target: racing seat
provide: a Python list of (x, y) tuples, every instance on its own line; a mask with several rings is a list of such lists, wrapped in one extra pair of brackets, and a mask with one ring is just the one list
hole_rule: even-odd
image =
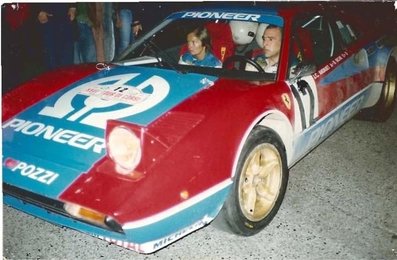
[(234, 41), (233, 43), (232, 33), (229, 25), (225, 23), (207, 23), (206, 27), (210, 34), (212, 38), (212, 51), (215, 56), (223, 62), (229, 57), (234, 54), (235, 50)]
[[(211, 42), (212, 48), (211, 52), (223, 63), (227, 58), (234, 54), (235, 48), (230, 27), (227, 23), (208, 23), (204, 25), (208, 32), (211, 37)], [(184, 54), (188, 51), (187, 44), (184, 44), (181, 48), (180, 55)]]

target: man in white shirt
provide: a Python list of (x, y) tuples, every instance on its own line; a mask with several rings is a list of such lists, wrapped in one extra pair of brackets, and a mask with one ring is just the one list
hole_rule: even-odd
[[(263, 53), (253, 58), (253, 60), (259, 64), (263, 68), (266, 73), (276, 73), (277, 71), (280, 51), (281, 47), (282, 33), (282, 28), (277, 26), (272, 25), (268, 25), (264, 31), (262, 38), (263, 42), (262, 50), (263, 48)], [(251, 71), (255, 71), (252, 65), (247, 64), (246, 70)]]

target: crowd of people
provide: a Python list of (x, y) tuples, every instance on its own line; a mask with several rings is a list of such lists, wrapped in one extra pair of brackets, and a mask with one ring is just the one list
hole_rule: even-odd
[[(159, 3), (91, 2), (78, 2), (76, 3), (11, 3), (2, 5), (2, 70), (3, 80), (2, 85), (3, 93), (10, 87), (14, 86), (42, 72), (66, 65), (94, 62), (108, 62), (124, 50), (144, 31), (150, 30), (156, 23), (160, 21), (173, 11), (183, 7), (176, 4), (172, 5), (163, 5)], [(156, 13), (155, 17), (151, 14)]]
[[(144, 32), (149, 30), (173, 11), (185, 8), (182, 4), (140, 3), (112, 2), (78, 2), (74, 3), (11, 3), (2, 5), (2, 74), (3, 78), (2, 86), (3, 94), (11, 88), (45, 71), (68, 65), (97, 62), (109, 62), (122, 52)], [(206, 28), (197, 28), (186, 36), (187, 50), (180, 58), (179, 63), (199, 66), (222, 67), (222, 62), (211, 52), (211, 38)], [(277, 69), (282, 30), (278, 28), (268, 27), (263, 36), (263, 53), (254, 59), (266, 71), (272, 71)]]

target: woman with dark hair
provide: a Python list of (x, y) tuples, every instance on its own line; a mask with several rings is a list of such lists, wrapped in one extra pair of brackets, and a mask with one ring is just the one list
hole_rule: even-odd
[(191, 32), (187, 35), (187, 42), (188, 52), (185, 53), (180, 57), (179, 64), (192, 65), (196, 66), (217, 67), (222, 67), (222, 62), (211, 53), (211, 39), (207, 29), (203, 27), (199, 27)]

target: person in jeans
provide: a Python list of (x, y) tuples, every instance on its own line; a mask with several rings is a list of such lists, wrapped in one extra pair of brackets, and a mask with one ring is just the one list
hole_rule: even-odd
[(115, 44), (113, 24), (112, 18), (113, 14), (112, 3), (108, 2), (77, 2), (77, 20), (79, 31), (78, 51), (75, 56), (75, 63), (100, 62), (109, 62), (113, 60), (115, 52)]
[(63, 4), (59, 3), (53, 4), (46, 3), (42, 4), (34, 5), (35, 12), (34, 12), (37, 18), (40, 38), (43, 45), (45, 65), (47, 70), (56, 68), (62, 66), (73, 64), (74, 50), (74, 28), (74, 22), (76, 11), (76, 7), (71, 4)]
[(89, 7), (89, 17), (93, 24), (92, 29), (95, 43), (96, 51), (96, 58), (97, 62), (107, 62), (111, 61), (114, 57), (114, 48), (115, 50), (114, 41), (114, 36), (112, 16), (113, 12), (112, 3), (108, 2), (95, 2), (93, 3), (88, 3)]
[(139, 32), (142, 31), (142, 26), (139, 20), (133, 20), (134, 17), (133, 12), (133, 4), (119, 2), (114, 4), (117, 6), (115, 7), (116, 11), (116, 26), (117, 30), (116, 43), (116, 53), (119, 54), (125, 50), (130, 44), (132, 44)]
[(79, 35), (77, 43), (77, 47), (75, 53), (75, 63), (80, 64), (78, 63), (83, 63), (96, 62), (96, 52), (95, 43), (92, 30), (93, 23), (89, 17), (89, 12), (90, 12), (88, 3), (84, 2), (77, 2), (77, 13), (76, 17), (79, 33)]

